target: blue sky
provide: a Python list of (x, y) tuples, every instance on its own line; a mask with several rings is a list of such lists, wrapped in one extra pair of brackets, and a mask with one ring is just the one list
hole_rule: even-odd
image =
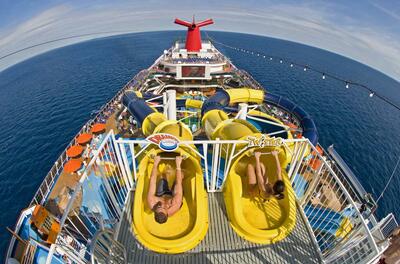
[[(171, 22), (176, 16), (188, 20), (194, 13), (199, 19), (212, 18), (217, 22), (208, 29), (217, 30), (249, 33), (274, 37), (302, 43), (335, 52), (359, 61), (379, 70), (400, 81), (400, 1), (379, 1), (375, 0), (365, 1), (244, 1), (235, 0), (205, 1), (162, 1), (158, 0), (142, 1), (106, 1), (102, 0), (76, 1), (44, 0), (40, 1), (24, 0), (0, 0), (0, 59), (0, 71), (16, 63), (49, 50), (93, 38), (122, 33), (148, 31), (182, 29)], [(60, 38), (85, 35), (34, 47), (12, 55), (8, 55), (21, 49)]]

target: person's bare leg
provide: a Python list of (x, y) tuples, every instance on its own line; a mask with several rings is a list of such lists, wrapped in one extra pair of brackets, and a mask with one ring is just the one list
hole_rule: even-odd
[(261, 183), (257, 186), (259, 187), (260, 197), (264, 199), (270, 198), (268, 197), (271, 195), (269, 195), (267, 186), (266, 186), (269, 182), (268, 177), (266, 173), (266, 168), (264, 164), (262, 163), (260, 163), (261, 174), (262, 176), (261, 180), (259, 182)]
[(266, 172), (266, 168), (264, 164), (262, 163), (260, 163), (261, 169), (261, 173), (264, 177), (263, 178), (263, 183), (266, 184), (267, 184), (269, 180), (268, 179)]
[(154, 163), (151, 174), (150, 178), (149, 187), (147, 198), (147, 201), (149, 208), (153, 208), (156, 203), (158, 202), (158, 198), (156, 196), (156, 190), (158, 169), (158, 165), (160, 162), (160, 156), (156, 156), (155, 158), (154, 156)]
[(177, 155), (176, 160), (176, 180), (174, 184), (173, 195), (171, 206), (168, 210), (168, 215), (171, 216), (177, 212), (181, 207), (183, 200), (183, 181), (184, 175), (181, 169), (182, 157)]
[[(260, 152), (255, 152), (256, 167), (255, 168), (257, 180), (259, 191), (264, 193), (266, 191), (265, 188), (265, 177), (264, 175), (265, 171), (265, 167), (261, 162), (260, 158), (261, 154)], [(263, 170), (262, 168), (264, 168), (264, 172)]]
[(257, 185), (257, 181), (255, 169), (253, 165), (249, 163), (247, 166), (247, 173), (248, 181), (249, 195), (252, 197), (256, 195), (258, 190)]

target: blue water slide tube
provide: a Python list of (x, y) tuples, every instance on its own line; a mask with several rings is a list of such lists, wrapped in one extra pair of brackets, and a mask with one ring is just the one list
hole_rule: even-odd
[(148, 106), (144, 99), (137, 96), (137, 94), (133, 91), (126, 91), (122, 97), (122, 103), (128, 110), (132, 115), (136, 121), (137, 121), (139, 126), (142, 126), (142, 124), (145, 118), (150, 114), (156, 111), (149, 106)]
[(318, 134), (316, 126), (314, 122), (307, 112), (299, 106), (295, 104), (291, 101), (281, 96), (269, 93), (266, 93), (264, 100), (265, 103), (274, 105), (284, 109), (285, 110), (290, 113), (293, 113), (299, 120), (301, 126), (303, 130), (303, 137), (308, 138), (313, 145), (317, 145), (318, 141)]
[[(151, 93), (142, 93), (142, 98), (145, 100), (153, 99), (150, 101), (158, 103), (162, 103), (163, 102), (163, 98), (158, 95), (155, 95)], [(186, 105), (187, 98), (183, 98), (185, 99), (176, 99), (176, 106), (179, 107), (185, 107)], [(155, 98), (155, 97), (159, 97), (160, 98)]]
[[(315, 124), (313, 120), (305, 110), (288, 99), (284, 97), (270, 93), (265, 93), (264, 102), (265, 103), (277, 106), (295, 115), (300, 122), (300, 125), (303, 130), (303, 137), (308, 138), (313, 145), (317, 145), (318, 141), (318, 132)], [(143, 98), (139, 98), (134, 91), (127, 91), (122, 98), (123, 103), (139, 123), (141, 124), (145, 117), (155, 111), (148, 106), (143, 99), (147, 100), (156, 96), (150, 93), (142, 93)], [(229, 105), (230, 99), (229, 95), (224, 89), (219, 89), (215, 94), (204, 102), (201, 110), (202, 116), (207, 112), (215, 109), (222, 110), (226, 110), (230, 109)], [(184, 107), (187, 99), (177, 99), (176, 102), (177, 107)], [(162, 102), (162, 98), (158, 98), (153, 102)], [(145, 106), (147, 107), (147, 111), (140, 111)], [(141, 122), (136, 118), (140, 118)]]
[(207, 112), (215, 109), (222, 110), (229, 105), (230, 99), (229, 94), (224, 90), (220, 89), (216, 91), (216, 92), (213, 96), (209, 98), (203, 103), (201, 111), (202, 116)]
[[(282, 108), (290, 113), (293, 113), (299, 120), (301, 126), (303, 130), (303, 137), (308, 138), (313, 145), (317, 145), (318, 141), (318, 134), (317, 129), (314, 122), (307, 112), (299, 106), (295, 104), (291, 101), (281, 96), (272, 94), (267, 92), (264, 98), (264, 103), (271, 104)], [(202, 115), (207, 112), (214, 109), (225, 110), (229, 107), (230, 98), (228, 93), (222, 89), (217, 91), (214, 95), (204, 102), (202, 108)]]

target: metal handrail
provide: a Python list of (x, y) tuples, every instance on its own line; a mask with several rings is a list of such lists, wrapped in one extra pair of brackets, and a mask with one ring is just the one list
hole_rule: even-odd
[[(340, 239), (335, 242), (330, 250), (322, 254), (323, 259), (329, 261), (331, 260), (336, 261), (336, 256), (343, 257), (343, 254), (353, 254), (355, 247), (359, 244), (363, 244), (367, 245), (371, 248), (362, 259), (365, 260), (378, 256), (380, 252), (372, 236), (351, 196), (346, 190), (346, 188), (330, 166), (329, 162), (323, 156), (316, 152), (316, 148), (305, 138), (297, 139), (283, 140), (286, 145), (291, 143), (297, 146), (293, 151), (293, 158), (290, 167), (289, 176), (295, 177), (300, 167), (304, 165), (303, 157), (306, 149), (314, 150), (315, 155), (321, 160), (324, 168), (324, 172), (329, 172), (328, 176), (337, 187), (345, 200), (340, 203), (343, 205), (351, 205), (355, 210), (354, 215), (357, 220), (357, 224), (345, 239)], [(103, 161), (99, 154), (104, 150), (109, 151), (106, 153), (114, 153), (113, 157), (117, 162), (118, 172), (120, 179), (126, 183), (129, 188), (134, 188), (134, 184), (129, 183), (131, 179), (126, 179), (126, 175), (132, 175), (133, 181), (135, 181), (137, 171), (135, 162), (132, 163), (132, 170), (127, 159), (130, 153), (130, 159), (134, 159), (142, 153), (135, 151), (132, 145), (141, 145), (142, 149), (146, 149), (151, 143), (145, 140), (129, 139), (120, 139), (116, 140), (111, 130), (104, 139), (96, 154), (89, 163), (86, 170), (81, 178), (79, 187), (88, 178), (88, 171), (93, 165), (97, 164), (96, 160)], [(240, 141), (232, 140), (216, 140), (182, 141), (178, 143), (187, 146), (194, 144), (203, 145), (204, 154), (200, 155), (195, 148), (194, 150), (199, 156), (203, 156), (204, 162), (202, 166), (206, 177), (207, 188), (208, 192), (221, 191), (224, 183), (218, 184), (215, 170), (219, 165), (223, 154), (226, 160), (225, 164), (225, 168), (219, 168), (226, 172), (230, 169), (230, 160), (235, 160), (234, 156), (227, 154), (235, 152), (235, 145)], [(65, 211), (61, 223), (62, 229), (66, 231), (64, 224), (68, 216), (79, 189), (78, 187), (71, 198)], [(208, 146), (212, 146), (214, 155), (211, 160), (211, 172), (207, 172), (206, 166), (210, 165), (205, 154), (209, 150)], [(110, 195), (112, 205), (119, 206), (117, 215), (121, 215), (124, 206), (117, 203), (118, 197)], [(298, 197), (299, 204), (304, 211), (307, 201)], [(314, 232), (310, 234), (315, 238), (318, 233), (317, 228), (309, 226)], [(317, 188), (310, 182), (311, 187), (307, 190), (308, 194)], [(320, 179), (324, 175), (320, 173), (315, 173), (313, 178)], [(106, 186), (107, 192), (115, 192)], [(229, 177), (227, 173), (223, 173), (223, 178)], [(239, 142), (247, 142), (243, 140)], [(126, 201), (126, 197), (122, 200)]]
[[(329, 156), (322, 156), (317, 150), (315, 146), (311, 144), (307, 138), (307, 143), (311, 148), (314, 154), (322, 164), (321, 168), (324, 167), (326, 172), (329, 173), (329, 177), (333, 178), (335, 185), (338, 185), (340, 191), (349, 205), (351, 205), (359, 222), (358, 228), (357, 228), (352, 231), (353, 235), (359, 231), (363, 233), (365, 238), (369, 241), (373, 251), (375, 256), (380, 253), (380, 252), (370, 230), (367, 225), (355, 202), (353, 198), (342, 181), (335, 172), (331, 166), (330, 162), (328, 162)], [(334, 259), (336, 254), (334, 253), (339, 251), (343, 242), (344, 247), (349, 239), (350, 238), (346, 238), (341, 240), (339, 245), (335, 246), (335, 250), (326, 252), (325, 257), (326, 258)], [(303, 200), (301, 206), (305, 205), (304, 198)], [(310, 188), (308, 191), (309, 192), (314, 190)], [(317, 173), (318, 178), (319, 173)], [(302, 162), (302, 160), (299, 161)], [(296, 173), (293, 174), (296, 175)]]

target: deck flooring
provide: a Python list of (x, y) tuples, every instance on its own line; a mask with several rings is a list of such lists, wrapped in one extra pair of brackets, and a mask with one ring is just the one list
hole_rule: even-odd
[(128, 211), (124, 215), (121, 225), (118, 240), (126, 247), (128, 263), (172, 263), (176, 264), (193, 263), (297, 263), (322, 263), (317, 247), (311, 238), (305, 223), (299, 212), (297, 214), (297, 220), (296, 225), (291, 234), (282, 241), (271, 245), (262, 245), (249, 242), (239, 237), (232, 229), (227, 219), (224, 201), (222, 193), (208, 193), (209, 211), (209, 218), (210, 222), (208, 232), (204, 240), (195, 248), (183, 254), (167, 255), (155, 253), (144, 248), (137, 242), (131, 230), (132, 213)]

